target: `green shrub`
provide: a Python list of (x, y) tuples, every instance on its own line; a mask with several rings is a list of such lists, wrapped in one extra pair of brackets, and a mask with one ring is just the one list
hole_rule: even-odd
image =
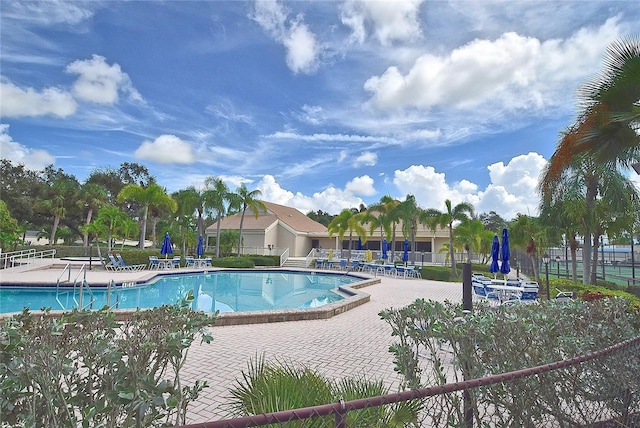
[[(242, 372), (242, 376), (231, 390), (231, 401), (229, 405), (229, 413), (231, 417), (247, 416), (301, 408), (337, 402), (341, 398), (346, 401), (389, 394), (389, 389), (380, 381), (372, 381), (362, 377), (344, 379), (336, 382), (328, 379), (314, 370), (282, 361), (266, 363), (263, 355), (248, 363), (248, 371)], [(416, 421), (419, 404), (415, 402), (404, 402), (396, 405), (376, 407), (348, 412), (346, 426), (353, 427), (379, 427), (406, 426)], [(325, 427), (333, 425), (334, 416), (331, 415), (289, 422), (286, 427)]]
[(280, 261), (280, 257), (278, 256), (257, 256), (253, 255), (255, 256), (249, 256), (249, 257), (253, 262), (255, 266), (266, 266), (270, 267), (273, 266), (279, 266)]
[[(606, 285), (585, 285), (581, 283), (574, 283), (571, 279), (561, 278), (550, 278), (550, 295), (553, 299), (558, 292), (559, 291), (568, 291), (573, 292), (575, 297), (580, 298), (585, 294), (598, 293), (611, 297), (622, 297), (628, 300), (633, 307), (640, 309), (640, 298), (624, 290), (626, 288), (613, 283), (602, 283)], [(541, 294), (546, 296), (546, 287), (543, 293), (541, 289)]]
[(204, 328), (215, 323), (215, 316), (189, 309), (194, 296), (190, 293), (180, 304), (136, 312), (127, 320), (118, 323), (112, 311), (71, 311), (58, 317), (31, 314), (27, 310), (0, 325), (0, 418), (3, 426), (77, 427), (81, 426), (128, 427), (147, 427), (170, 426), (185, 424), (187, 407), (208, 384), (198, 381), (192, 386), (181, 384), (180, 370), (186, 359), (189, 347), (198, 336), (208, 344), (212, 339)]
[[(540, 366), (592, 353), (640, 335), (640, 314), (626, 299), (610, 298), (587, 303), (577, 299), (566, 303), (542, 301), (538, 304), (505, 306), (498, 309), (476, 304), (471, 314), (464, 314), (460, 304), (418, 300), (405, 308), (384, 310), (379, 314), (391, 327), (397, 341), (391, 347), (397, 371), (404, 376), (404, 388), (411, 389), (467, 380)], [(569, 426), (590, 426), (604, 415), (619, 422), (640, 407), (638, 370), (637, 346), (572, 367), (517, 380), (511, 380), (471, 390), (474, 415), (494, 426), (554, 426), (558, 424)], [(430, 400), (429, 426), (464, 426), (464, 413), (459, 394), (444, 394)]]
[(422, 270), (422, 278), (425, 279), (439, 281), (451, 281), (451, 267), (435, 266), (429, 266), (425, 265)]
[(230, 268), (254, 268), (255, 266), (251, 258), (247, 257), (224, 257), (226, 258), (215, 259), (215, 257), (212, 261), (212, 265), (215, 267)]

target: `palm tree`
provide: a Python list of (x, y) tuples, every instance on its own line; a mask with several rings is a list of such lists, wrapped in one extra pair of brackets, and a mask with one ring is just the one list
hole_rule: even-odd
[(329, 237), (331, 237), (335, 234), (338, 234), (338, 238), (342, 242), (347, 231), (349, 232), (348, 262), (350, 261), (352, 246), (352, 240), (354, 232), (366, 242), (366, 231), (362, 224), (363, 213), (354, 212), (352, 209), (344, 209), (341, 213), (332, 220), (328, 226)]
[(53, 177), (50, 185), (44, 198), (37, 203), (37, 207), (42, 211), (53, 216), (53, 223), (49, 240), (49, 245), (54, 246), (56, 233), (61, 220), (66, 216), (68, 205), (74, 200), (77, 189), (77, 183), (75, 179), (62, 173), (56, 172), (50, 169), (46, 172)]
[(191, 216), (197, 212), (197, 231), (200, 236), (204, 233), (204, 221), (203, 214), (205, 209), (204, 206), (204, 193), (199, 191), (194, 186), (190, 186), (175, 193), (171, 196), (176, 200), (178, 208), (176, 212), (176, 216)]
[(212, 211), (216, 218), (216, 245), (215, 250), (216, 258), (219, 258), (220, 254), (220, 234), (221, 220), (226, 213), (226, 204), (229, 200), (230, 196), (229, 190), (225, 183), (219, 178), (211, 176), (205, 179), (205, 186), (206, 188), (203, 194), (204, 205), (205, 209)]
[(437, 225), (441, 227), (448, 227), (449, 231), (449, 252), (453, 277), (458, 277), (454, 251), (454, 237), (453, 228), (454, 222), (469, 220), (469, 217), (473, 217), (474, 213), (474, 209), (471, 204), (464, 202), (458, 204), (452, 208), (451, 200), (445, 199), (446, 212), (431, 211), (429, 215), (437, 217)]
[(139, 244), (141, 250), (144, 246), (146, 235), (147, 220), (151, 204), (155, 206), (170, 205), (173, 209), (175, 206), (175, 201), (168, 196), (162, 187), (154, 183), (149, 184), (146, 188), (133, 183), (127, 185), (121, 190), (116, 199), (120, 203), (126, 201), (133, 202), (142, 206), (141, 223), (141, 230)]
[[(598, 256), (597, 250), (599, 239), (606, 229), (606, 223), (616, 216), (621, 219), (621, 214), (634, 209), (639, 198), (638, 193), (632, 183), (611, 163), (601, 163), (587, 155), (583, 155), (574, 159), (571, 164), (564, 169), (562, 174), (558, 177), (549, 172), (558, 153), (555, 152), (544, 174), (539, 187), (542, 197), (542, 209), (553, 206), (554, 202), (566, 195), (574, 196), (579, 194), (583, 205), (578, 211), (581, 215), (580, 223), (582, 227), (581, 233), (583, 237), (583, 284), (596, 284), (596, 264)], [(568, 216), (573, 220), (575, 216)]]
[(558, 180), (564, 170), (586, 155), (593, 158), (599, 163), (619, 162), (626, 167), (640, 158), (640, 137), (637, 131), (640, 124), (640, 110), (637, 103), (640, 98), (640, 42), (637, 38), (629, 37), (612, 43), (607, 50), (601, 75), (585, 83), (578, 92), (579, 99), (578, 103), (582, 110), (577, 121), (565, 135), (555, 152), (554, 157), (546, 173), (549, 180)]
[[(493, 232), (487, 231), (485, 230), (484, 225), (480, 220), (465, 220), (454, 230), (454, 238), (456, 242), (462, 244), (463, 248), (468, 248), (469, 250), (467, 256), (471, 261), (471, 252), (478, 254), (480, 254), (482, 250), (484, 242), (491, 242), (493, 237)], [(487, 241), (487, 237), (490, 239)]]
[(243, 182), (240, 187), (236, 191), (236, 193), (230, 196), (231, 203), (233, 207), (238, 208), (241, 213), (241, 217), (239, 229), (238, 244), (238, 252), (237, 256), (240, 257), (241, 252), (242, 234), (244, 218), (247, 208), (250, 208), (253, 212), (256, 219), (258, 218), (261, 210), (266, 212), (266, 207), (263, 202), (258, 199), (261, 195), (260, 190), (256, 189), (249, 192), (246, 186)]
[[(395, 260), (395, 243), (396, 227), (400, 220), (401, 212), (398, 208), (401, 202), (387, 195), (381, 198), (379, 202), (370, 206), (368, 210), (373, 216), (365, 216), (372, 224), (380, 227), (381, 233), (381, 249), (384, 235), (391, 238), (392, 252), (391, 260)], [(377, 221), (373, 219), (377, 217)]]
[[(106, 228), (107, 234), (108, 251), (112, 251), (112, 240), (114, 234), (120, 226), (122, 224), (130, 219), (128, 215), (117, 207), (112, 205), (108, 205), (101, 208), (98, 212), (98, 216), (95, 223), (102, 225)], [(101, 230), (99, 227), (93, 230)]]
[[(77, 196), (77, 205), (81, 208), (87, 208), (87, 214), (85, 224), (86, 225), (90, 224), (91, 222), (94, 210), (98, 209), (106, 203), (108, 199), (107, 190), (102, 186), (95, 183), (88, 182), (81, 186)], [(88, 247), (89, 243), (87, 230), (83, 234), (83, 243), (84, 247)]]
[(402, 222), (402, 232), (405, 237), (409, 236), (411, 244), (411, 250), (415, 252), (416, 246), (416, 232), (419, 221), (424, 212), (417, 204), (416, 200), (414, 195), (407, 195), (404, 201), (399, 204), (398, 208)]

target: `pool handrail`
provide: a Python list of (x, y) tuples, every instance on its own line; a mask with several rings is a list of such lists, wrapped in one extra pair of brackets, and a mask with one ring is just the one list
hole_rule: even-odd
[[(22, 250), (5, 253), (0, 253), (0, 261), (3, 269), (10, 268), (13, 270), (17, 267), (23, 266), (27, 266), (35, 262), (35, 259), (54, 258), (56, 253), (56, 249), (51, 249), (39, 251), (35, 249), (28, 249), (26, 250)], [(26, 263), (20, 263), (16, 264), (17, 261), (22, 261), (26, 259)]]

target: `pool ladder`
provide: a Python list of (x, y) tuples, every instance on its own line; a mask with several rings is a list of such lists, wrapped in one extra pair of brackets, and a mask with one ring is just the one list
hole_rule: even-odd
[[(86, 264), (83, 264), (80, 269), (73, 282), (73, 286), (72, 288), (61, 286), (64, 283), (71, 283), (71, 263), (68, 263), (63, 270), (57, 280), (56, 289), (56, 299), (63, 310), (67, 310), (67, 309), (61, 300), (61, 296), (71, 294), (76, 307), (80, 309), (92, 309), (95, 298), (91, 288), (86, 279)], [(89, 302), (83, 306), (83, 301), (86, 294), (89, 296)], [(67, 274), (67, 280), (62, 280), (65, 273)]]

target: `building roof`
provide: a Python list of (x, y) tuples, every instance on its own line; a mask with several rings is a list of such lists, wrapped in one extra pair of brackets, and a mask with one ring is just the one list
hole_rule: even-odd
[[(243, 230), (266, 230), (278, 220), (298, 232), (326, 232), (327, 228), (323, 225), (313, 220), (294, 208), (284, 206), (270, 202), (262, 201), (267, 209), (267, 212), (261, 212), (257, 219), (252, 211), (248, 210), (244, 217)], [(221, 220), (221, 230), (236, 230), (240, 228), (241, 213), (226, 217)], [(218, 223), (214, 223), (206, 229), (214, 233)]]

